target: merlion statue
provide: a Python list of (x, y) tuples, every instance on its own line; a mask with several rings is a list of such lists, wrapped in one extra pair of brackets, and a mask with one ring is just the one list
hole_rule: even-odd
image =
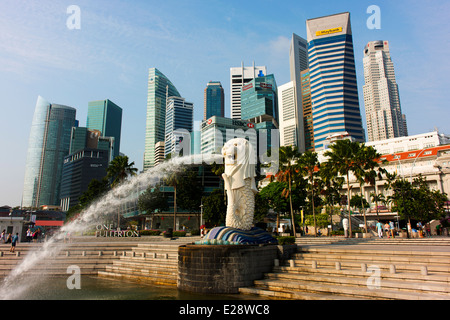
[(242, 138), (237, 138), (228, 141), (222, 149), (222, 154), (225, 159), (225, 169), (222, 176), (224, 180), (228, 198), (226, 220), (226, 226), (233, 228), (247, 231), (252, 229), (255, 203), (255, 195), (257, 191), (255, 180), (255, 175), (256, 154), (250, 142)]

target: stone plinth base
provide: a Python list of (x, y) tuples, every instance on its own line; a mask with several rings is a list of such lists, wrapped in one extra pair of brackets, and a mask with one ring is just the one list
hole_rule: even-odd
[(178, 253), (178, 274), (177, 285), (180, 290), (191, 292), (204, 293), (215, 293), (219, 294), (228, 293), (238, 293), (240, 287), (252, 286), (254, 280), (262, 279), (265, 273), (272, 271), (275, 259), (277, 259), (277, 245), (256, 246), (246, 245), (186, 245), (179, 247)]

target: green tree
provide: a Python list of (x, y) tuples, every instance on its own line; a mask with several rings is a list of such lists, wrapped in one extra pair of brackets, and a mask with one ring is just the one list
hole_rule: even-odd
[(134, 162), (129, 163), (129, 159), (128, 156), (117, 156), (112, 160), (108, 166), (107, 171), (107, 176), (111, 181), (111, 186), (114, 187), (126, 180), (130, 176), (135, 176), (138, 169), (134, 167)]
[(221, 189), (215, 189), (210, 195), (202, 197), (203, 213), (203, 219), (208, 222), (212, 225), (225, 225), (226, 213), (227, 208), (223, 200), (223, 194)]
[[(324, 203), (334, 209), (335, 204), (339, 204), (341, 197), (340, 191), (344, 183), (345, 179), (337, 175), (336, 171), (332, 168), (328, 162), (321, 164), (319, 174), (321, 179), (323, 183), (323, 189), (321, 193), (324, 197)], [(330, 210), (329, 216), (330, 220), (330, 224), (332, 224), (332, 215), (334, 214), (334, 210)]]
[(316, 176), (318, 176), (318, 171), (320, 168), (320, 162), (319, 164), (317, 153), (312, 152), (308, 151), (299, 157), (298, 164), (302, 175), (306, 176), (309, 183), (308, 188), (311, 193), (311, 202), (313, 218), (315, 236), (317, 236), (317, 228), (315, 214), (315, 203), (314, 199), (315, 195), (314, 191), (316, 183)]
[(294, 214), (292, 199), (292, 192), (293, 184), (295, 181), (295, 176), (297, 175), (298, 171), (297, 163), (300, 156), (300, 154), (297, 147), (287, 146), (282, 146), (279, 150), (279, 170), (276, 176), (278, 181), (286, 183), (286, 187), (283, 189), (282, 194), (284, 197), (289, 198), (290, 211), (294, 237), (296, 236), (296, 232)]
[(138, 208), (140, 211), (144, 211), (149, 214), (156, 212), (166, 211), (169, 210), (168, 200), (166, 195), (161, 189), (161, 184), (156, 186), (150, 186), (146, 189), (144, 193), (141, 194), (138, 199)]
[[(351, 199), (350, 194), (350, 182), (349, 180), (350, 172), (354, 172), (358, 170), (358, 167), (355, 161), (355, 158), (362, 145), (358, 142), (353, 142), (349, 140), (345, 139), (346, 140), (339, 140), (329, 146), (330, 150), (325, 152), (324, 156), (328, 157), (329, 166), (330, 165), (336, 173), (346, 177), (347, 185), (347, 199)], [(349, 236), (352, 237), (352, 228), (350, 208), (350, 201), (347, 201), (347, 207), (349, 219)]]

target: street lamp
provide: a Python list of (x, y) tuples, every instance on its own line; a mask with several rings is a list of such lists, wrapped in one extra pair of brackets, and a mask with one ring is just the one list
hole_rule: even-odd
[(412, 177), (412, 173), (415, 166), (415, 163), (420, 156), (426, 149), (423, 149), (417, 156), (415, 159), (411, 168), (410, 176), (411, 184), (413, 183)]

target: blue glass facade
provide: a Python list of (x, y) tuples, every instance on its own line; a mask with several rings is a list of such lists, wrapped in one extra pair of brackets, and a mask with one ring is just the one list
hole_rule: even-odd
[(193, 130), (193, 104), (189, 102), (186, 102), (184, 98), (174, 97), (168, 97), (165, 126), (165, 158), (170, 154), (179, 153), (179, 143), (185, 139), (189, 139), (189, 150), (183, 150), (185, 156), (191, 152), (190, 135), (184, 134), (187, 132), (191, 133)]
[(96, 130), (100, 131), (103, 137), (114, 137), (114, 149), (113, 158), (118, 156), (120, 151), (121, 126), (122, 122), (122, 109), (110, 100), (106, 99), (106, 100), (93, 101), (88, 104), (87, 128), (91, 130)]
[(214, 81), (210, 81), (205, 89), (204, 98), (204, 120), (208, 119), (214, 116), (224, 117), (224, 91), (222, 86), (220, 82)]
[(42, 205), (59, 205), (60, 201), (60, 187), (64, 158), (69, 152), (71, 134), (71, 130), (76, 124), (76, 109), (67, 106), (52, 104), (39, 96), (37, 100), (35, 111), (30, 132), (25, 174), (22, 205), (25, 207), (38, 207)]

